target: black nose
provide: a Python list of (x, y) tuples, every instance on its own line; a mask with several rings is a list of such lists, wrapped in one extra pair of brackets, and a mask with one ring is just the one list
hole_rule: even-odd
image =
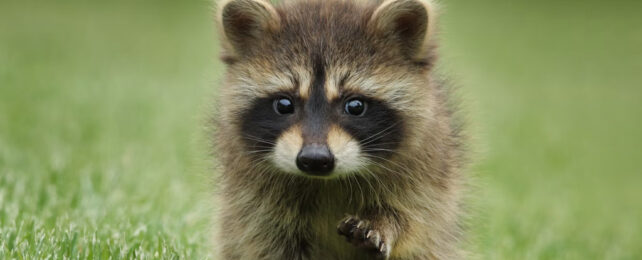
[(332, 171), (334, 167), (334, 157), (326, 145), (316, 144), (308, 144), (303, 147), (297, 156), (296, 162), (297, 166), (300, 170), (309, 174), (314, 175), (321, 176), (326, 175)]

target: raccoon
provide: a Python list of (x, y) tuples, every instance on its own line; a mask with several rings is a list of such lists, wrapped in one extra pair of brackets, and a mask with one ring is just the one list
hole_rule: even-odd
[(463, 257), (459, 245), (460, 191), (463, 187), (461, 138), (448, 102), (446, 89), (433, 71), (437, 56), (435, 36), (436, 15), (434, 3), (422, 0), (352, 1), (342, 0), (293, 0), (275, 4), (262, 0), (228, 0), (219, 3), (217, 15), (221, 33), (222, 59), (227, 67), (217, 106), (215, 144), (222, 169), (219, 177), (216, 254), (221, 259), (457, 259)]

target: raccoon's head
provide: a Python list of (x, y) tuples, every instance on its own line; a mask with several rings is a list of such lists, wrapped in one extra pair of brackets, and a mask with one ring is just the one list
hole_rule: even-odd
[(309, 1), (292, 1), (276, 7), (264, 0), (229, 0), (220, 5), (218, 14), (222, 32), (223, 58), (228, 67), (221, 103), (223, 118), (230, 126), (229, 135), (236, 136), (243, 155), (280, 172), (320, 177), (332, 177), (369, 171), (373, 165), (384, 165), (399, 152), (412, 134), (413, 122), (431, 118), (431, 109), (426, 105), (429, 89), (428, 74), (432, 63), (432, 46), (429, 35), (432, 30), (433, 18), (430, 4), (421, 0), (388, 0), (381, 2), (329, 0)]

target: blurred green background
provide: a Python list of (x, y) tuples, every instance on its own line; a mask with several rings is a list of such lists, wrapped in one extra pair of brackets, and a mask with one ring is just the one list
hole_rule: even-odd
[[(175, 1), (58, 1), (0, 0), (0, 258), (30, 259), (37, 258), (209, 258), (210, 242), (212, 168), (206, 127), (222, 70), (218, 57), (211, 3), (205, 0)], [(442, 0), (442, 70), (458, 87), (465, 117), (469, 122), (475, 163), (470, 172), (475, 188), (468, 194), (471, 214), (468, 247), (482, 259), (642, 259), (642, 172), (637, 165), (642, 159), (642, 1), (582, 1)]]

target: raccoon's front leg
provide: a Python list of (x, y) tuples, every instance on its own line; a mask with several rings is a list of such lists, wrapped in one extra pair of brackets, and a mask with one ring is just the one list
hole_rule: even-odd
[(364, 250), (375, 258), (378, 259), (388, 259), (392, 247), (392, 243), (396, 233), (391, 226), (380, 219), (375, 220), (371, 219), (362, 219), (356, 216), (348, 216), (340, 221), (337, 227), (338, 233), (346, 238), (346, 240), (355, 246)]

